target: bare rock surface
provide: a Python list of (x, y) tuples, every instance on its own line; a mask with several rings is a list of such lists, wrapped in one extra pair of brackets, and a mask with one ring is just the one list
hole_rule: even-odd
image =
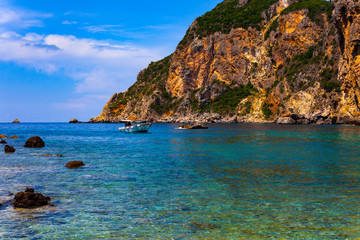
[(49, 202), (52, 198), (44, 196), (40, 193), (35, 193), (33, 188), (26, 188), (25, 192), (20, 192), (15, 195), (14, 202), (14, 207), (17, 208), (35, 208), (43, 206), (50, 205)]
[(201, 124), (195, 123), (197, 124), (182, 125), (179, 127), (186, 129), (208, 129), (208, 127), (202, 124)]
[(276, 120), (276, 124), (285, 124), (289, 125), (292, 124), (296, 124), (296, 121), (290, 117), (280, 117)]
[(7, 144), (4, 148), (5, 153), (14, 153), (16, 151), (14, 147), (8, 145)]
[(70, 120), (69, 123), (79, 123), (79, 120), (75, 118), (74, 118)]
[(38, 136), (34, 136), (34, 137), (29, 138), (26, 142), (24, 146), (24, 147), (29, 148), (40, 148), (45, 147), (45, 144), (43, 140)]
[(77, 168), (84, 166), (86, 165), (81, 161), (71, 161), (69, 162), (64, 166), (70, 169)]
[(45, 154), (42, 156), (47, 157), (63, 157), (63, 155), (59, 154), (54, 155), (52, 154)]

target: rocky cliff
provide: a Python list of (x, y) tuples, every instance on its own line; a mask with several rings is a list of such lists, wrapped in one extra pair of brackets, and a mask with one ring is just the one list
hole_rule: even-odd
[(360, 2), (351, 0), (326, 1), (320, 0), (225, 0), (214, 9), (195, 20), (173, 54), (160, 61), (151, 63), (147, 68), (139, 73), (136, 83), (124, 93), (114, 94), (98, 117), (90, 120), (94, 122), (115, 122), (121, 119), (151, 119), (155, 121), (170, 121), (245, 122), (268, 122), (276, 120), (280, 123), (330, 123), (357, 122), (360, 115), (359, 103), (360, 87)]

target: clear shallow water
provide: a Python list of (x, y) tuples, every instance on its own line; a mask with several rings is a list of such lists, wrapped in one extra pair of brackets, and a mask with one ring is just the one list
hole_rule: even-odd
[[(55, 207), (46, 207), (33, 210), (16, 210), (7, 204), (0, 209), (0, 239), (26, 238), (32, 239), (193, 239), (355, 239), (360, 237), (360, 128), (349, 126), (287, 126), (240, 124), (232, 125), (212, 124), (209, 130), (196, 130), (190, 131), (174, 129), (177, 125), (165, 124), (154, 124), (149, 134), (132, 134), (118, 133), (116, 124), (0, 124), (0, 134), (17, 135), (19, 139), (6, 141), (17, 149), (15, 154), (0, 153), (0, 202), (11, 198), (7, 194), (22, 191), (26, 187), (35, 187), (35, 191), (51, 197)], [(26, 149), (22, 147), (28, 137), (40, 135), (47, 145), (42, 149)], [(64, 168), (65, 163), (74, 160), (82, 160), (87, 166), (73, 170)], [(43, 154), (61, 154), (65, 157), (44, 157)]]

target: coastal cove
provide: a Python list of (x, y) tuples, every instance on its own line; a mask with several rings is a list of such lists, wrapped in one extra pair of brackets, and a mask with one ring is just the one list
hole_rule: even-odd
[[(359, 159), (360, 153), (360, 128), (356, 126), (338, 125), (287, 125), (265, 124), (207, 124), (208, 130), (179, 130), (176, 124), (155, 123), (147, 134), (133, 134), (119, 133), (117, 124), (24, 123), (0, 123), (0, 134), (8, 136), (17, 135), (19, 139), (6, 139), (7, 143), (16, 148), (16, 152), (9, 155), (0, 150), (0, 203), (11, 200), (14, 194), (31, 187), (49, 197), (54, 205), (30, 210), (16, 209), (8, 202), (0, 208), (0, 239), (26, 238), (31, 239), (95, 239), (99, 238), (116, 239), (267, 239), (271, 238), (298, 239), (353, 239), (360, 236), (360, 211), (359, 207), (360, 175)], [(46, 142), (43, 149), (23, 149), (24, 142), (31, 136), (39, 136)], [(63, 166), (70, 161), (82, 161), (86, 165), (78, 169), (68, 169)]]

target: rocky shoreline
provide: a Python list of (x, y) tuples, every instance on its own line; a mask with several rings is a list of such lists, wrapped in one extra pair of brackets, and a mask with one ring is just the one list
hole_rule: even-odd
[[(326, 111), (321, 111), (323, 112), (318, 112), (311, 115), (297, 114), (292, 114), (286, 115), (279, 117), (274, 120), (268, 120), (254, 119), (238, 116), (228, 116), (224, 117), (217, 114), (197, 114), (186, 117), (171, 117), (157, 120), (151, 119), (147, 120), (153, 123), (273, 123), (283, 125), (347, 125), (353, 125), (360, 126), (360, 119), (356, 118), (344, 117), (337, 117), (331, 116), (330, 112)], [(124, 121), (115, 118), (111, 119), (98, 120), (92, 119), (86, 122), (78, 121), (75, 123), (104, 123), (113, 124), (124, 123)]]
[[(352, 118), (347, 116), (343, 117), (334, 116), (330, 110), (326, 109), (327, 110), (320, 110), (311, 114), (297, 114), (293, 113), (281, 116), (274, 119), (268, 120), (261, 118), (245, 116), (240, 116), (233, 114), (223, 116), (217, 113), (198, 113), (190, 114), (186, 116), (170, 116), (166, 118), (158, 119), (149, 119), (147, 120), (153, 123), (270, 123), (292, 125), (331, 125), (338, 124), (355, 125), (360, 126), (360, 118)], [(124, 123), (123, 120), (116, 117), (112, 118), (106, 118), (99, 120), (99, 118), (91, 118), (89, 121), (85, 122), (78, 121), (77, 119), (71, 119), (68, 123)]]

